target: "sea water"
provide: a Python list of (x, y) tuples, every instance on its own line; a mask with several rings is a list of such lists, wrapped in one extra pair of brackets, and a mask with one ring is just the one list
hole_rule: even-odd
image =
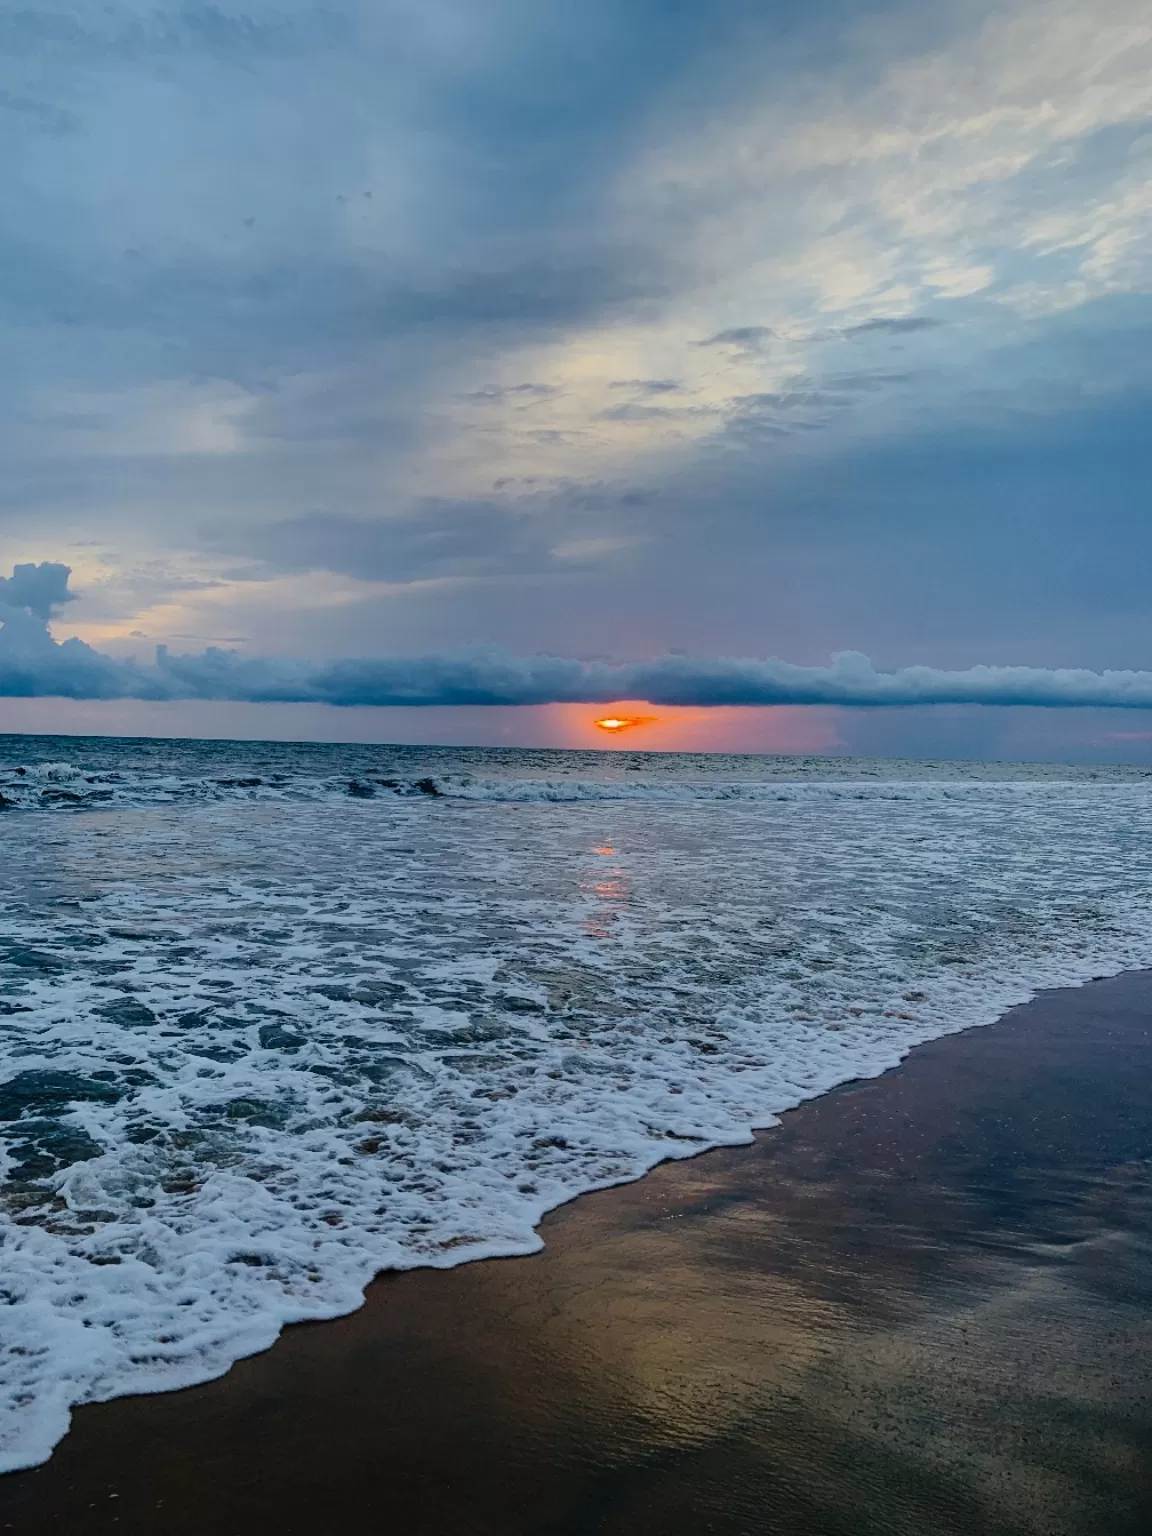
[(1152, 779), (1134, 770), (784, 758), (59, 739), (0, 737), (0, 1470), (40, 1463), (66, 1430), (72, 1404), (202, 1382), (271, 1343), (285, 1323), (352, 1311), (377, 1271), (533, 1251), (542, 1213), (583, 1191), (638, 1177), (658, 1161), (748, 1139), (784, 1110), (847, 1080), (888, 1070), (917, 1042), (988, 1021), (1037, 989), (1152, 963)]

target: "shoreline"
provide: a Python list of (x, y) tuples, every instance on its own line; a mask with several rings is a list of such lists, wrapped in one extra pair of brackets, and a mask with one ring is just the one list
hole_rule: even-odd
[[(1152, 1427), (1146, 1388), (1152, 1334), (1138, 1325), (1152, 1295), (1152, 1085), (1152, 972), (1131, 972), (1042, 994), (991, 1023), (916, 1045), (899, 1066), (808, 1100), (747, 1144), (661, 1164), (638, 1181), (582, 1195), (545, 1216), (537, 1254), (380, 1275), (357, 1313), (328, 1322), (291, 1325), (269, 1351), (238, 1362), (224, 1378), (176, 1393), (82, 1407), (50, 1463), (0, 1481), (0, 1528), (93, 1531), (165, 1530), (315, 1530), (386, 1508), (417, 1532), (758, 1532), (756, 1510), (795, 1509), (780, 1531), (873, 1532), (931, 1520), (940, 1532), (1127, 1532), (1152, 1515), (1152, 1463), (1136, 1449)], [(955, 1373), (959, 1339), (984, 1341), (980, 1382), (1019, 1344), (1006, 1443), (1032, 1445), (1029, 1458), (1000, 1449), (970, 1373)], [(1117, 1484), (1103, 1493), (1095, 1464), (1076, 1479), (1036, 1455), (1072, 1413)], [(875, 1488), (883, 1524), (852, 1508), (842, 1475)], [(1049, 1363), (1021, 1398), (1018, 1382), (1036, 1357)], [(1105, 1306), (1100, 1288), (1121, 1273), (1126, 1287)], [(1062, 1412), (1036, 1405), (1059, 1387)], [(895, 1390), (893, 1358), (913, 1377)], [(878, 1416), (862, 1430), (850, 1403)], [(730, 1469), (720, 1485), (708, 1467), (719, 1458)], [(1103, 1372), (1109, 1379), (1110, 1410), (1096, 1389)]]

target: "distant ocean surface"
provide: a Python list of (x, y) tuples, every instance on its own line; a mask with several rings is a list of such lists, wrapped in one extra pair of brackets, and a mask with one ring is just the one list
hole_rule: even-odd
[(1038, 989), (1152, 963), (1152, 777), (1138, 770), (801, 758), (8, 737), (0, 750), (0, 1470), (40, 1463), (66, 1430), (72, 1403), (202, 1382), (271, 1343), (285, 1322), (349, 1312), (376, 1271), (532, 1251), (541, 1214), (582, 1191), (637, 1177), (658, 1161), (745, 1139), (783, 1110), (849, 1079), (889, 1069), (917, 1042), (991, 1020)]

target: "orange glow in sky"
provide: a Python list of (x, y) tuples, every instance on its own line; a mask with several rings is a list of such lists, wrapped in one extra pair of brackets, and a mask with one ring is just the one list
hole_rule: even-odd
[(817, 706), (731, 707), (660, 706), (657, 715), (652, 705), (641, 699), (619, 699), (603, 707), (600, 715), (593, 715), (585, 705), (562, 704), (539, 707), (541, 722), (548, 720), (548, 735), (541, 734), (541, 744), (590, 747), (624, 753), (658, 751), (819, 752), (837, 748), (838, 738), (834, 710)]
[(632, 728), (657, 722), (657, 717), (651, 716), (625, 716), (612, 715), (597, 719), (592, 723), (601, 730), (614, 734)]

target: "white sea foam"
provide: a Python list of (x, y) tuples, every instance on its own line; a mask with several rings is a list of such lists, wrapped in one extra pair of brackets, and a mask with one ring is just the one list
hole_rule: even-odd
[[(917, 1042), (991, 1019), (1036, 989), (1152, 962), (1152, 790), (1141, 784), (601, 782), (444, 775), (399, 779), (369, 799), (328, 774), (260, 803), (262, 785), (235, 786), (232, 803), (162, 805), (128, 785), (136, 807), (68, 817), (6, 815), (0, 893), (0, 1134), (7, 1149), (1, 1194), (0, 1468), (39, 1463), (66, 1430), (70, 1404), (203, 1381), (271, 1342), (287, 1321), (350, 1311), (375, 1271), (533, 1250), (540, 1214), (578, 1192), (635, 1177), (661, 1159), (747, 1138), (783, 1110), (850, 1078), (887, 1070)], [(28, 794), (76, 782), (54, 764)]]

